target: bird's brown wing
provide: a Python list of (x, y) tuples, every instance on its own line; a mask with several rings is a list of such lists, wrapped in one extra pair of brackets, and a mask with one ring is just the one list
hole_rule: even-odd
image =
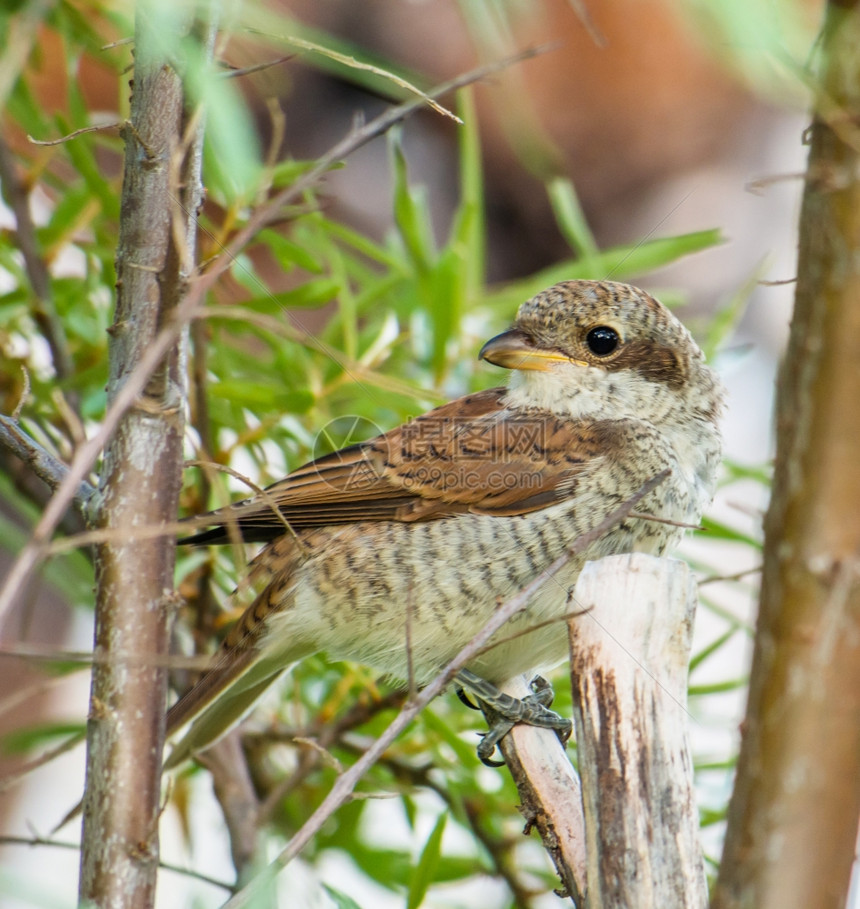
[(257, 649), (266, 618), (282, 606), (274, 576), (269, 574), (269, 564), (279, 564), (278, 577), (289, 576), (304, 550), (299, 540), (287, 532), (287, 525), (301, 531), (304, 544), (311, 543), (315, 528), (354, 522), (387, 520), (409, 522), (439, 519), (469, 512), (497, 516), (521, 515), (553, 504), (572, 494), (581, 471), (612, 447), (613, 423), (582, 423), (540, 412), (510, 410), (503, 405), (506, 389), (493, 389), (456, 400), (372, 440), (325, 456), (299, 469), (258, 496), (201, 517), (198, 525), (211, 527), (185, 542), (226, 542), (230, 537), (231, 523), (246, 541), (275, 541), (252, 563), (251, 586), (260, 592), (230, 632), (211, 668), (168, 713), (168, 735), (192, 719), (192, 728), (171, 754), (170, 765), (212, 742), (230, 723), (234, 722), (286, 665), (281, 656), (262, 655)]
[(512, 410), (502, 404), (507, 389), (496, 388), (457, 399), (369, 441), (336, 451), (301, 467), (259, 495), (191, 520), (195, 526), (211, 528), (180, 541), (190, 543), (220, 543), (230, 541), (232, 527), (248, 542), (269, 541), (293, 529), (357, 522), (391, 520), (405, 522), (433, 520), (467, 512), (500, 515), (523, 514), (549, 505), (570, 495), (576, 474), (604, 447), (602, 424), (580, 425), (545, 412)]

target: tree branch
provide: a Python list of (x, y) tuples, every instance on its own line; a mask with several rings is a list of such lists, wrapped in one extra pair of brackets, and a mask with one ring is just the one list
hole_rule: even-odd
[(805, 905), (831, 909), (845, 906), (854, 856), (860, 803), (860, 568), (860, 406), (860, 135), (856, 126), (860, 120), (860, 5), (854, 0), (830, 0), (817, 53), (824, 64), (817, 95), (800, 224), (798, 274), (794, 312), (788, 350), (779, 375), (777, 397), (777, 453), (771, 503), (765, 523), (763, 579), (748, 704), (722, 863), (713, 902), (715, 909), (771, 909)]
[[(142, 379), (142, 395), (121, 415), (104, 457), (95, 524), (120, 533), (120, 537), (98, 545), (96, 561), (96, 617), (93, 676), (88, 727), (87, 782), (85, 793), (80, 886), (80, 902), (97, 906), (150, 909), (154, 903), (159, 847), (161, 761), (168, 673), (163, 659), (167, 652), (173, 608), (174, 542), (163, 535), (144, 540), (121, 537), (139, 525), (152, 526), (171, 521), (177, 510), (182, 468), (184, 351), (174, 336), (155, 361), (143, 366), (162, 325), (171, 322), (184, 297), (195, 256), (196, 214), (200, 198), (200, 131), (186, 150), (182, 145), (186, 115), (182, 76), (165, 54), (157, 32), (160, 25), (142, 6), (136, 16), (134, 77), (130, 124), (123, 131), (126, 149), (117, 262), (117, 298), (114, 322), (110, 330), (108, 398), (114, 408), (136, 374)], [(207, 48), (211, 55), (215, 29), (211, 26)]]
[(586, 611), (568, 622), (571, 648), (570, 670), (586, 829), (587, 873), (585, 891), (589, 909), (683, 909), (705, 909), (707, 890), (687, 733), (686, 687), (696, 601), (696, 584), (686, 563), (639, 553), (611, 556), (584, 566), (573, 595)]

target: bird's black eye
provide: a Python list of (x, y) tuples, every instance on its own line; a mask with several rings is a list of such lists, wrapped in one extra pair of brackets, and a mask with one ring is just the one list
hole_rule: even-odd
[(612, 328), (605, 326), (598, 326), (590, 330), (586, 336), (586, 343), (591, 352), (598, 356), (607, 356), (615, 350), (620, 342), (619, 334)]

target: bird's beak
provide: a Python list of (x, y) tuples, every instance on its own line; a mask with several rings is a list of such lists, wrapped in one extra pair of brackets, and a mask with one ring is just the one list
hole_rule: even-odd
[(550, 371), (554, 362), (567, 362), (580, 363), (560, 351), (536, 346), (533, 340), (524, 332), (518, 329), (512, 329), (498, 335), (487, 342), (479, 351), (479, 358), (504, 368), (537, 371)]

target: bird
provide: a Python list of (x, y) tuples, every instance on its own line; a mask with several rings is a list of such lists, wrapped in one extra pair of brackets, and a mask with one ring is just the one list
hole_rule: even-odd
[[(370, 666), (394, 679), (425, 686), (488, 621), (499, 605), (532, 582), (580, 539), (661, 472), (666, 475), (629, 514), (573, 555), (561, 571), (541, 584), (528, 603), (457, 676), (486, 703), (506, 680), (559, 665), (567, 657), (567, 639), (557, 624), (568, 612), (571, 592), (586, 560), (636, 551), (661, 555), (678, 542), (686, 526), (697, 525), (714, 492), (721, 453), (722, 383), (683, 324), (653, 296), (629, 284), (569, 279), (544, 290), (520, 305), (512, 327), (483, 344), (478, 358), (510, 371), (509, 384), (458, 398), (382, 434), (311, 461), (254, 496), (192, 519), (195, 533), (179, 542), (197, 545), (245, 541), (265, 544), (232, 597), (245, 610), (226, 636), (207, 671), (167, 712), (167, 734), (174, 746), (164, 766), (171, 767), (204, 749), (240, 720), (275, 679), (295, 663), (316, 652)], [(535, 722), (569, 734), (569, 720), (555, 723), (544, 715)]]

